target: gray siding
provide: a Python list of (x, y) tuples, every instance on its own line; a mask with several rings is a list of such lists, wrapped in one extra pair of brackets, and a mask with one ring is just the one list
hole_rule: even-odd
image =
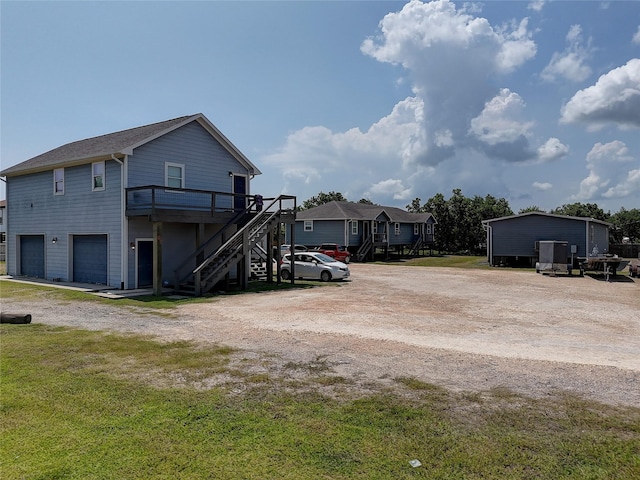
[(518, 218), (513, 218), (489, 223), (492, 228), (493, 249), (492, 253), (494, 257), (505, 256), (526, 256), (535, 257), (534, 245), (536, 241), (547, 240), (567, 241), (571, 245), (577, 245), (577, 256), (586, 256), (591, 250), (594, 243), (598, 243), (600, 252), (608, 248), (607, 226), (589, 222), (594, 228), (594, 242), (587, 243), (587, 225), (586, 221), (570, 218), (561, 218), (545, 216), (529, 215)]
[(399, 235), (396, 235), (395, 230), (395, 223), (390, 223), (389, 226), (390, 230), (389, 239), (389, 245), (406, 245), (414, 243), (415, 239), (418, 237), (414, 235), (414, 224), (400, 223), (400, 231)]
[(351, 229), (352, 227), (350, 222), (348, 225), (347, 246), (360, 246), (362, 242), (363, 232), (363, 221), (356, 221), (358, 225), (358, 231), (357, 235), (353, 235)]
[(232, 193), (232, 178), (228, 173), (247, 174), (247, 170), (200, 125), (196, 121), (178, 129), (135, 149), (133, 155), (129, 155), (128, 176), (128, 187), (151, 185), (165, 185), (165, 162), (185, 164), (185, 188)]
[[(314, 220), (314, 230), (311, 232), (304, 232), (304, 221), (295, 221), (295, 243), (313, 247), (319, 246), (320, 244), (329, 242), (344, 245), (345, 241), (345, 220)], [(290, 235), (287, 228), (286, 237), (286, 243), (290, 243)]]
[[(70, 280), (72, 253), (70, 234), (106, 234), (108, 238), (108, 256), (109, 260), (108, 279), (109, 286), (120, 287), (120, 240), (121, 226), (120, 165), (113, 161), (106, 161), (105, 190), (93, 192), (91, 188), (92, 175), (91, 164), (65, 168), (65, 195), (53, 195), (53, 171), (8, 178), (7, 191), (7, 201), (11, 214), (8, 229), (8, 245), (9, 253), (7, 267), (9, 274), (17, 275), (16, 240), (19, 235), (34, 234), (45, 234), (45, 275), (47, 279), (59, 278), (63, 280)], [(58, 240), (54, 245), (51, 241), (55, 236)]]

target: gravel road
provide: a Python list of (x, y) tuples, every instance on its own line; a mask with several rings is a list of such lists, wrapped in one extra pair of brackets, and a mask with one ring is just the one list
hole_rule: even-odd
[(238, 295), (222, 295), (206, 303), (193, 303), (175, 308), (170, 315), (160, 315), (153, 310), (124, 308), (116, 302), (98, 305), (84, 301), (71, 306), (66, 302), (3, 300), (3, 311), (32, 313), (33, 322), (154, 335), (164, 340), (190, 339), (197, 342), (223, 344), (240, 349), (236, 359), (239, 365), (253, 359), (253, 368), (292, 376), (291, 365), (321, 363), (335, 375), (347, 378), (349, 390), (368, 392), (394, 385), (394, 377), (412, 377), (456, 391), (481, 392), (500, 387), (538, 398), (565, 391), (609, 404), (640, 407), (640, 280), (621, 275), (609, 283), (599, 276), (551, 276), (506, 269), (483, 270), (351, 264), (351, 280), (324, 287)]

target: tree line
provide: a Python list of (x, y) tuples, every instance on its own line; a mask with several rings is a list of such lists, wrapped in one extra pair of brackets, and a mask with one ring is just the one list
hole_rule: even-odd
[[(515, 215), (506, 199), (493, 197), (493, 195), (466, 197), (460, 189), (453, 189), (451, 197), (447, 200), (442, 193), (438, 193), (423, 203), (418, 196), (405, 207), (407, 211), (415, 213), (431, 213), (438, 223), (435, 232), (435, 249), (441, 252), (454, 253), (485, 253), (486, 234), (481, 221), (501, 217)], [(631, 243), (640, 243), (640, 209), (636, 208), (628, 210), (623, 207), (616, 213), (606, 212), (596, 204), (588, 203), (566, 204), (546, 212), (535, 205), (519, 210), (518, 214), (530, 212), (538, 212), (579, 217), (586, 217), (604, 221), (612, 224), (610, 230), (610, 243), (622, 243), (625, 238)], [(349, 201), (339, 192), (332, 191), (328, 193), (321, 192), (302, 203), (299, 210), (305, 210), (332, 201)], [(362, 198), (356, 203), (375, 204), (369, 200)]]

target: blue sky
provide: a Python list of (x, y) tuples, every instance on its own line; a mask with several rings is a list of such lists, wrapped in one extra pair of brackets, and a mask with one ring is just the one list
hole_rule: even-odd
[(205, 114), (263, 173), (252, 184), (253, 193), (298, 195), (299, 203), (320, 192), (338, 191), (353, 201), (366, 197), (379, 204), (403, 207), (419, 196), (423, 202), (439, 192), (448, 198), (455, 187), (467, 195), (506, 197), (514, 211), (533, 205), (548, 210), (569, 202), (596, 203), (605, 210), (640, 208), (640, 1), (537, 1), (433, 2), (339, 1), (271, 1), (1, 2), (1, 158), (3, 169), (71, 141), (199, 112)]

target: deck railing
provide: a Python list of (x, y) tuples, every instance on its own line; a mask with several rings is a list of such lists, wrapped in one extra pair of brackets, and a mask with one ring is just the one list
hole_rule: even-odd
[(224, 192), (178, 188), (172, 188), (164, 186), (151, 185), (147, 186), (134, 187), (126, 189), (126, 210), (131, 214), (138, 212), (142, 214), (153, 213), (159, 210), (187, 210), (197, 212), (210, 212), (211, 214), (227, 212), (242, 211), (257, 197), (253, 195), (237, 194)]

